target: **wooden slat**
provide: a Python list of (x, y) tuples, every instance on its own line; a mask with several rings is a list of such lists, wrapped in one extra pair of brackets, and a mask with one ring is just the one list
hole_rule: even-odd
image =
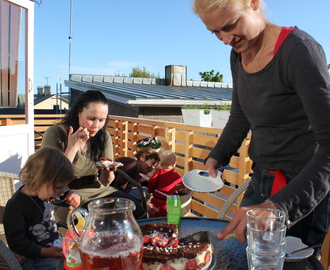
[(209, 147), (214, 147), (214, 146), (218, 140), (218, 139), (215, 135), (213, 136), (209, 136), (201, 134), (194, 134), (192, 143)]
[[(152, 134), (153, 130), (152, 127), (148, 126), (141, 125), (137, 125), (137, 129), (136, 127), (137, 132), (142, 133), (148, 134)], [(141, 135), (140, 137), (141, 139), (147, 136)]]
[(229, 182), (235, 185), (239, 185), (243, 182), (241, 178), (240, 180), (239, 174), (228, 170), (224, 170), (223, 174), (223, 178), (227, 180)]
[(1, 125), (5, 125), (3, 126), (10, 125), (18, 125), (27, 123), (25, 121), (25, 119), (1, 119), (0, 122), (1, 120)]
[(180, 156), (177, 156), (176, 158), (177, 166), (184, 166), (184, 164), (185, 158)]
[(218, 194), (223, 196), (228, 197), (236, 190), (236, 188), (226, 185), (224, 185), (220, 190), (216, 192)]
[(216, 218), (218, 214), (218, 212), (216, 210), (212, 209), (209, 207), (194, 200), (192, 200), (191, 205), (191, 210), (193, 210), (199, 213), (204, 213), (202, 214), (206, 217), (212, 218)]
[(54, 125), (60, 122), (63, 119), (54, 119), (51, 121), (48, 119), (35, 119), (34, 121), (34, 125), (45, 125), (49, 126), (50, 125)]
[(44, 133), (49, 126), (35, 126), (34, 128), (35, 132)]
[(180, 169), (177, 167), (176, 167), (175, 171), (180, 175), (184, 175), (184, 170)]
[(178, 141), (184, 142), (185, 138), (185, 132), (177, 130), (176, 132), (175, 139)]
[(157, 128), (153, 131), (155, 131), (155, 137), (165, 137), (165, 130), (160, 128)]
[(200, 200), (213, 206), (219, 209), (220, 208), (223, 206), (224, 201), (225, 200), (221, 198), (216, 196), (209, 193), (204, 193), (194, 192), (193, 196), (195, 199)]

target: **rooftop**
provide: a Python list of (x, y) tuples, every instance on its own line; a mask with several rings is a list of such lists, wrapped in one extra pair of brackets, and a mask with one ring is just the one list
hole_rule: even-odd
[(165, 79), (145, 78), (122, 77), (101, 75), (71, 74), (70, 79), (65, 81), (65, 86), (82, 91), (91, 90), (99, 90), (103, 92), (107, 98), (121, 103), (139, 106), (157, 105), (170, 106), (181, 106), (185, 104), (200, 104), (211, 103), (214, 105), (227, 101), (231, 101), (232, 91), (232, 83), (207, 82), (201, 81), (186, 81), (186, 86), (179, 86), (165, 85)]

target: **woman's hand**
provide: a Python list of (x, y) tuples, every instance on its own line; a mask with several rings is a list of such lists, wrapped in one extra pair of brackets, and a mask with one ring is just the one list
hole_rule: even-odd
[(87, 128), (79, 127), (73, 134), (73, 129), (70, 125), (68, 133), (68, 145), (66, 151), (65, 149), (65, 154), (68, 159), (69, 159), (72, 163), (76, 154), (79, 149), (83, 149), (86, 148), (86, 144), (89, 138), (89, 133)]
[(79, 194), (73, 193), (72, 194), (68, 194), (65, 199), (66, 203), (75, 208), (79, 206), (81, 201), (81, 196)]
[(220, 165), (218, 161), (216, 159), (212, 158), (208, 158), (204, 166), (204, 169), (208, 171), (207, 172), (211, 175), (214, 179), (217, 175), (216, 167), (217, 169)]
[[(250, 206), (248, 207), (240, 207), (237, 211), (237, 212), (233, 218), (225, 228), (216, 235), (220, 239), (224, 238), (227, 235), (231, 232), (235, 230), (237, 237), (238, 241), (242, 243), (246, 241), (247, 220), (246, 213), (248, 210), (258, 208), (274, 208), (267, 202), (263, 202), (262, 204)], [(262, 211), (260, 214), (262, 215)]]
[(54, 246), (47, 248), (42, 248), (41, 251), (41, 257), (56, 258), (61, 258), (63, 257), (62, 248)]
[[(96, 165), (97, 168), (102, 170), (109, 171), (116, 171), (118, 167), (122, 167), (124, 165), (122, 164), (116, 166), (102, 167)], [(100, 161), (105, 160), (105, 161), (109, 161), (113, 162), (113, 160), (108, 158), (102, 157), (100, 157)]]
[[(101, 183), (105, 186), (109, 186), (115, 178), (114, 171), (116, 171), (118, 167), (124, 166), (121, 164), (117, 166), (104, 167), (100, 167), (98, 166), (96, 167), (100, 169), (100, 172), (99, 179)], [(101, 156), (100, 160), (107, 160), (111, 161), (113, 160), (108, 158), (102, 157)]]
[[(106, 168), (97, 166), (97, 168), (101, 169), (100, 172), (99, 178), (101, 183), (105, 186), (109, 186), (111, 183), (115, 178), (114, 171), (116, 171), (118, 167), (120, 167), (124, 165), (122, 164), (118, 165), (120, 166), (114, 166), (108, 167)], [(100, 160), (108, 160), (112, 161), (111, 159), (103, 157), (101, 157)]]

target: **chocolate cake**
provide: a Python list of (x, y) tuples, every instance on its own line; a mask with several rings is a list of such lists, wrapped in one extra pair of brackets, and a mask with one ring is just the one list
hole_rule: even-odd
[(150, 224), (140, 225), (144, 242), (144, 253), (142, 263), (143, 270), (174, 270), (197, 269), (203, 269), (209, 265), (211, 260), (211, 256), (213, 252), (209, 239), (200, 239), (201, 232), (186, 236), (182, 238), (178, 238), (178, 229), (177, 225), (165, 223), (152, 223)]

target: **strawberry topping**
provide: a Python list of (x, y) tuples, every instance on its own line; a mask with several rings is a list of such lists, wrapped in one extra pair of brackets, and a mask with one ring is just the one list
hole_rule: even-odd
[(161, 270), (177, 270), (175, 268), (167, 264), (163, 265), (160, 269)]
[(210, 261), (211, 259), (211, 253), (212, 252), (208, 251), (207, 252), (205, 255), (204, 260), (206, 263)]
[(186, 264), (185, 269), (188, 270), (195, 270), (197, 267), (197, 263), (195, 259), (190, 259)]

